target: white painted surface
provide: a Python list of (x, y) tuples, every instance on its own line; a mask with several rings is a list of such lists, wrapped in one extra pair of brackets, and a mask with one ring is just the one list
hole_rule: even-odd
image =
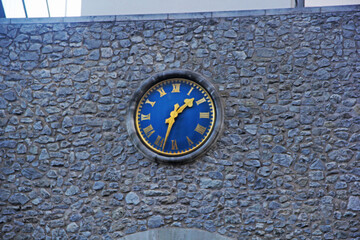
[(129, 0), (82, 0), (82, 5), (81, 16), (108, 15), (117, 15), (140, 14), (172, 13), (201, 12), (224, 11), (245, 10), (264, 9), (287, 8), (291, 8), (295, 6), (295, 0), (239, 0)]
[(360, 4), (360, 0), (305, 0), (305, 7), (310, 7), (327, 6), (331, 6), (348, 5), (355, 5)]

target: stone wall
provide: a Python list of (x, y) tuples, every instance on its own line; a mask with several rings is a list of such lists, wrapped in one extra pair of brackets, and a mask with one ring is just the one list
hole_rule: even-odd
[[(360, 181), (360, 7), (353, 7), (342, 11), (324, 11), (315, 9), (268, 14), (256, 11), (247, 16), (245, 11), (226, 17), (199, 15), (191, 19), (161, 19), (111, 21), (107, 18), (72, 19), (69, 23), (54, 20), (4, 20), (0, 26), (0, 234), (4, 239), (114, 239), (147, 230), (167, 227), (190, 228), (213, 232), (235, 239), (360, 239)], [(175, 164), (157, 163), (147, 159), (135, 148), (128, 136), (125, 121), (129, 99), (142, 82), (153, 74), (170, 69), (188, 69), (199, 73), (213, 81), (224, 101), (225, 119), (223, 132), (218, 141), (206, 155), (191, 163)]]

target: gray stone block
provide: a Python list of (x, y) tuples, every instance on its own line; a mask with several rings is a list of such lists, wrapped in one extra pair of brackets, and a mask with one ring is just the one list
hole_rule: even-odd
[(349, 199), (347, 207), (348, 210), (356, 211), (360, 211), (360, 197), (354, 196), (350, 196)]

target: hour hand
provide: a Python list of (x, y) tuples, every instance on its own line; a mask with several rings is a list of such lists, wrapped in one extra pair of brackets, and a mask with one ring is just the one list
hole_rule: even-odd
[(175, 121), (175, 119), (178, 115), (178, 114), (182, 113), (185, 108), (188, 107), (192, 107), (193, 105), (194, 98), (190, 99), (186, 99), (185, 98), (184, 103), (179, 109), (179, 104), (175, 104), (174, 106), (174, 110), (170, 113), (170, 117), (164, 121), (168, 124), (168, 128), (166, 134), (163, 146), (163, 152), (170, 132)]
[(166, 122), (164, 123), (170, 123), (171, 119), (173, 121), (175, 121), (175, 119), (178, 115), (178, 112), (177, 112), (179, 108), (179, 104), (175, 104), (174, 106), (174, 110), (170, 113), (170, 117), (164, 121)]
[(183, 112), (183, 110), (187, 107), (192, 107), (193, 105), (194, 98), (190, 98), (192, 99), (186, 99), (185, 98), (184, 103), (177, 111), (177, 113), (179, 113)]

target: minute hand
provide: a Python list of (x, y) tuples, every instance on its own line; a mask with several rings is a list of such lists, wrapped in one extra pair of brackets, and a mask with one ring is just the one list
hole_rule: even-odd
[(164, 141), (163, 148), (162, 150), (164, 151), (165, 146), (170, 132), (172, 127), (175, 122), (175, 118), (177, 117), (179, 113), (183, 112), (183, 110), (187, 107), (192, 107), (193, 105), (194, 98), (190, 99), (186, 99), (185, 98), (184, 103), (179, 109), (177, 103), (174, 107), (174, 111), (170, 113), (170, 118), (166, 119), (165, 122), (166, 123), (168, 124), (168, 127)]

